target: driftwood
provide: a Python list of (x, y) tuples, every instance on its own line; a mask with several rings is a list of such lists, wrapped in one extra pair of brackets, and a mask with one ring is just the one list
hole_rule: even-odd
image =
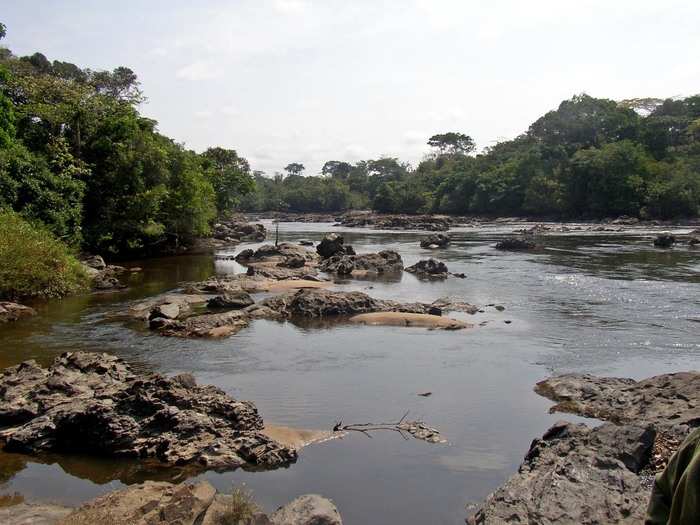
[(375, 423), (359, 423), (343, 425), (342, 420), (337, 422), (333, 428), (333, 432), (340, 432), (357, 431), (371, 438), (371, 431), (387, 430), (397, 432), (407, 441), (411, 437), (431, 443), (445, 443), (447, 442), (436, 429), (429, 427), (419, 420), (407, 420), (408, 411), (397, 422)]

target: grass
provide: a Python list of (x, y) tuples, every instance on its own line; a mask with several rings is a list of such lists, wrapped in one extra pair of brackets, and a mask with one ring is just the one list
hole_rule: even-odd
[(243, 525), (247, 523), (260, 509), (253, 499), (252, 491), (239, 487), (234, 487), (232, 494), (230, 495), (224, 512), (219, 515), (218, 522), (219, 525)]
[(0, 298), (14, 300), (38, 297), (42, 298), (61, 297), (84, 289), (88, 282), (88, 277), (82, 266), (72, 254), (69, 248), (44, 228), (31, 224), (13, 212), (0, 210)]

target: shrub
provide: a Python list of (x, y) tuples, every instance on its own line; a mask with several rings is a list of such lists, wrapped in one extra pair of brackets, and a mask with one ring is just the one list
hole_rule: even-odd
[(82, 266), (72, 254), (67, 246), (58, 240), (44, 227), (31, 224), (12, 211), (0, 211), (0, 297), (11, 299), (35, 297), (60, 297), (83, 289), (89, 280)]
[(219, 525), (237, 525), (247, 523), (259, 509), (258, 505), (253, 501), (252, 491), (239, 487), (235, 487), (227, 503), (226, 509), (219, 517)]

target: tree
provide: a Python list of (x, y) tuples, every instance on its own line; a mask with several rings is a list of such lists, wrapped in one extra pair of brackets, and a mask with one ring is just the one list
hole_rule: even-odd
[(323, 175), (342, 180), (346, 180), (353, 168), (353, 166), (347, 162), (337, 161), (327, 161), (323, 166), (321, 171)]
[(4, 38), (6, 35), (6, 25), (0, 22), (0, 40)]
[(442, 155), (448, 154), (451, 155), (466, 155), (474, 151), (476, 146), (473, 140), (470, 136), (460, 133), (452, 132), (441, 134), (437, 134), (430, 137), (427, 143), (430, 147), (437, 148), (441, 156)]
[(247, 160), (239, 156), (235, 150), (217, 147), (208, 149), (202, 154), (203, 162), (203, 167), (207, 172), (216, 196), (216, 206), (219, 216), (232, 211), (240, 202), (240, 198), (254, 190), (254, 183), (250, 173), (250, 168)]
[(284, 168), (288, 175), (301, 175), (301, 174), (305, 169), (304, 165), (300, 163), (290, 163)]

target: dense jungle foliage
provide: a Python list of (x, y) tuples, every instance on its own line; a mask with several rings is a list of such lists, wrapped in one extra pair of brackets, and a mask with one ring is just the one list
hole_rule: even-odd
[(17, 212), (28, 221), (42, 225), (68, 245), (107, 255), (143, 255), (158, 252), (208, 233), (213, 219), (233, 210), (241, 196), (253, 189), (253, 181), (247, 161), (232, 150), (212, 147), (200, 155), (157, 132), (156, 122), (139, 114), (138, 106), (144, 99), (136, 76), (129, 68), (119, 67), (111, 71), (91, 71), (67, 62), (50, 61), (41, 53), (20, 57), (14, 56), (8, 49), (0, 48), (0, 207)]
[(627, 215), (649, 218), (671, 218), (697, 215), (700, 202), (700, 95), (678, 100), (639, 99), (616, 102), (583, 94), (566, 101), (534, 122), (524, 134), (474, 155), (474, 141), (467, 135), (452, 132), (433, 136), (427, 142), (434, 150), (415, 169), (393, 157), (354, 163), (328, 161), (319, 177), (302, 177), (303, 165), (294, 162), (286, 168), (287, 174), (268, 178), (256, 173), (256, 190), (243, 200), (244, 208), (255, 211), (270, 210), (309, 212), (325, 212), (370, 207), (379, 212), (396, 213), (433, 213), (495, 215), (521, 215), (564, 218), (598, 218)]

